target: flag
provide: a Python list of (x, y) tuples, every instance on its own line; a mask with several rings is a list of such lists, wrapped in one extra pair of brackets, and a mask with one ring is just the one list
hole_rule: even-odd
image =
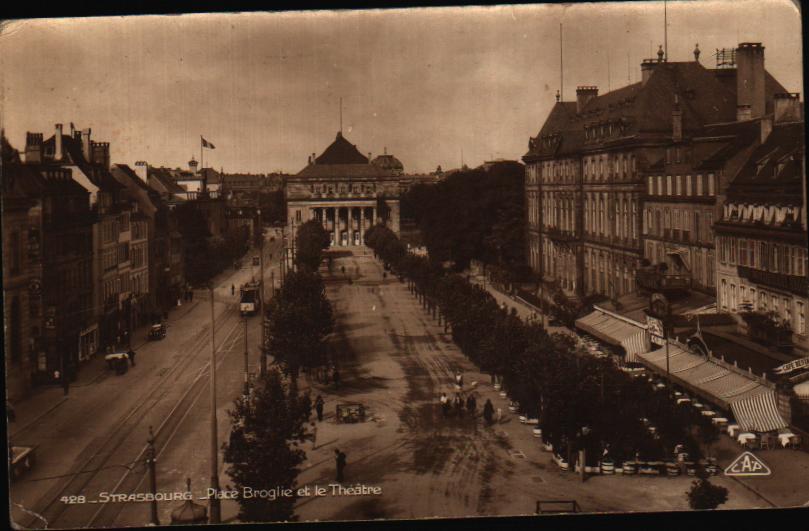
[(201, 144), (203, 148), (215, 149), (215, 146), (211, 143), (204, 139), (205, 138), (201, 136)]

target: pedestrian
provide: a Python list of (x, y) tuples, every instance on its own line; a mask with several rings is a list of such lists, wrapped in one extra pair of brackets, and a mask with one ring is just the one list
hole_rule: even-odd
[(467, 399), (466, 403), (466, 407), (471, 416), (475, 417), (474, 416), (476, 412), (476, 401), (475, 397), (471, 394), (470, 394)]
[(460, 371), (457, 371), (455, 377), (456, 385), (460, 390), (463, 386), (463, 377)]
[(132, 367), (136, 366), (135, 365), (135, 356), (136, 354), (134, 350), (130, 349), (127, 353)]
[(460, 418), (463, 417), (464, 402), (461, 397), (460, 393), (456, 393), (456, 395), (454, 399), (454, 404), (457, 416)]
[(447, 417), (449, 413), (449, 402), (448, 398), (445, 393), (442, 392), (441, 395), (440, 400), (440, 404), (442, 409), (443, 417)]
[(488, 398), (483, 409), (483, 415), (486, 422), (490, 425), (492, 424), (494, 409), (493, 405)]
[(336, 467), (336, 482), (344, 482), (344, 469), (346, 465), (346, 454), (337, 449), (334, 450), (335, 455)]
[(318, 421), (322, 421), (323, 419), (323, 415), (324, 401), (321, 395), (317, 395), (315, 402), (315, 407), (318, 419)]
[(333, 371), (332, 378), (333, 381), (335, 386), (335, 389), (339, 389), (340, 381), (340, 376), (338, 371), (336, 367), (335, 367)]
[(233, 283), (231, 286), (231, 293), (233, 297), (235, 294), (235, 286)]

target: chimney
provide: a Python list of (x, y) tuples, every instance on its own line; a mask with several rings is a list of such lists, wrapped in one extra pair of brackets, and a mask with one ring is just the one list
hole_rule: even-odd
[(61, 161), (63, 157), (62, 132), (63, 125), (60, 123), (55, 124), (54, 147), (54, 160)]
[(774, 119), (775, 123), (792, 122), (802, 121), (801, 108), (799, 98), (799, 93), (779, 93), (774, 95)]
[(25, 163), (42, 163), (42, 153), (43, 133), (35, 133), (27, 132), (26, 135), (25, 158)]
[(71, 138), (75, 138), (75, 132), (76, 132), (74, 123), (72, 122), (70, 122), (70, 136)]
[(368, 152), (368, 160), (370, 164), (372, 161), (372, 153), (370, 152)]
[(87, 162), (92, 162), (91, 157), (92, 154), (90, 150), (91, 148), (90, 142), (91, 134), (91, 130), (92, 129), (88, 128), (81, 131), (82, 152), (84, 157)]
[(644, 59), (641, 65), (642, 82), (642, 86), (645, 86), (652, 74), (654, 70), (656, 64), (653, 59)]
[(764, 47), (759, 43), (740, 43), (736, 50), (737, 82), (737, 107), (748, 106), (750, 119), (761, 118), (765, 112), (765, 80), (764, 57)]
[(316, 164), (316, 153), (312, 153), (312, 164)]
[(190, 171), (195, 174), (197, 173), (198, 162), (194, 159), (193, 155), (191, 159), (188, 163)]
[(142, 183), (148, 184), (148, 166), (146, 161), (136, 161), (134, 169), (135, 174), (144, 182)]
[(109, 142), (91, 142), (92, 162), (103, 165), (108, 170), (110, 165), (109, 146)]
[(676, 93), (674, 96), (674, 103), (672, 109), (672, 140), (679, 143), (682, 139), (682, 130), (683, 126), (682, 117), (682, 112), (679, 101), (679, 97)]
[(765, 142), (772, 131), (773, 125), (773, 116), (764, 116), (760, 121), (760, 128), (761, 138), (760, 140), (762, 144)]
[(598, 86), (578, 86), (576, 90), (576, 94), (577, 98), (576, 100), (577, 108), (576, 113), (580, 114), (588, 103), (593, 99), (598, 96)]

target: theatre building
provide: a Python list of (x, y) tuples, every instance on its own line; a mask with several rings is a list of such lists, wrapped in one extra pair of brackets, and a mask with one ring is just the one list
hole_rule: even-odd
[(330, 235), (332, 246), (345, 247), (363, 245), (365, 232), (376, 223), (383, 223), (398, 235), (399, 231), (399, 177), (402, 167), (390, 167), (390, 155), (373, 159), (370, 153), (366, 157), (338, 131), (335, 141), (319, 156), (310, 156), (307, 166), (296, 175), (288, 177), (286, 186), (287, 222), (293, 228), (311, 219), (318, 219)]

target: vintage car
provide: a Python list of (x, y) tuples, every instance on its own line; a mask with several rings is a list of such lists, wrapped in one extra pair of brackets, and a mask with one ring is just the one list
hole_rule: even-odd
[(337, 422), (342, 423), (350, 423), (365, 422), (365, 406), (359, 403), (342, 403), (337, 405), (336, 414)]
[(128, 371), (129, 353), (121, 351), (108, 354), (105, 357), (105, 361), (107, 362), (109, 369), (114, 370), (119, 375), (126, 373)]
[(162, 339), (166, 337), (166, 326), (162, 322), (157, 324), (153, 324), (150, 329), (148, 336), (150, 340), (158, 340)]

